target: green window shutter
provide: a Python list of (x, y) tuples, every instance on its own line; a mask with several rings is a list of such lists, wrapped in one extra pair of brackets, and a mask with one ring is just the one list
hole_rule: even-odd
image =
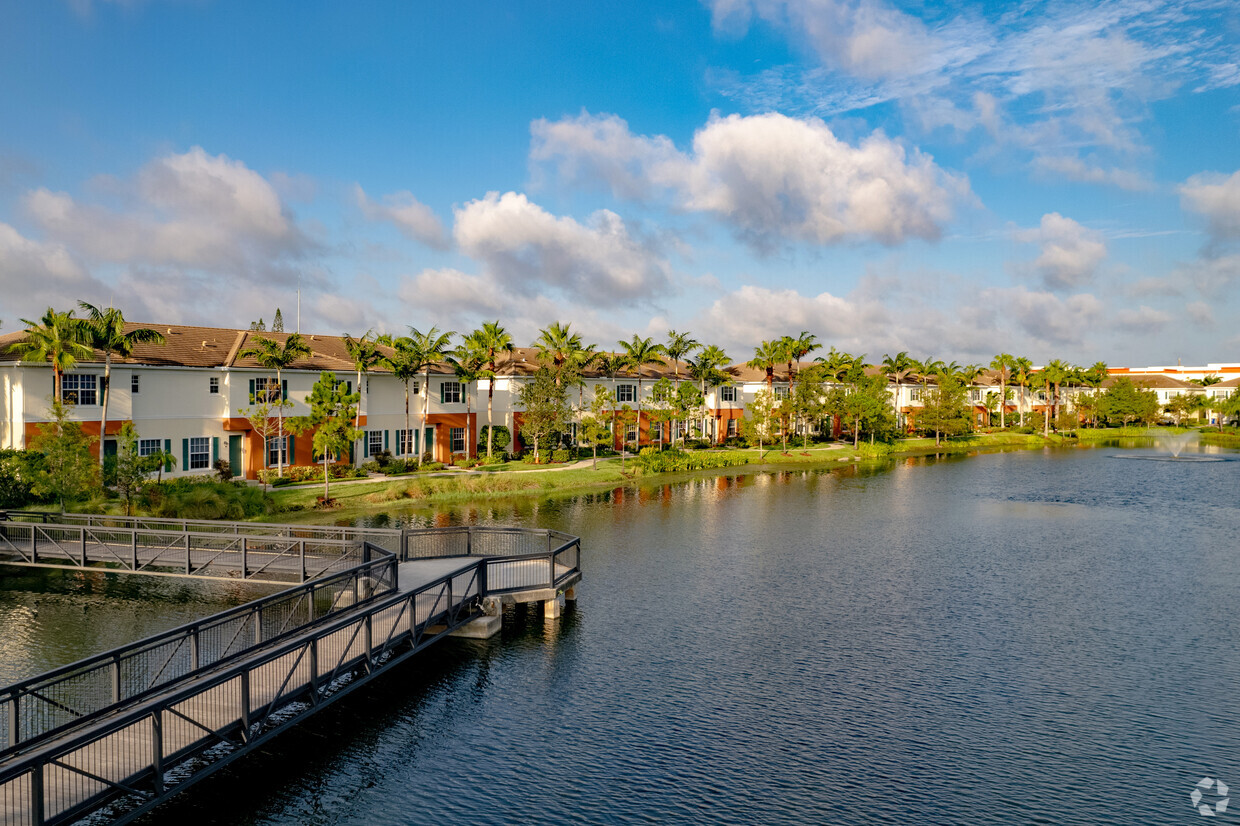
[(351, 381), (346, 381), (346, 394), (351, 396), (352, 392), (352, 385)]
[(288, 459), (287, 464), (291, 466), (295, 463), (295, 437), (292, 435), (288, 435)]
[(369, 458), (369, 435), (368, 431), (362, 431), (363, 453), (363, 458)]
[(440, 403), (443, 404), (445, 403), (446, 391), (446, 382), (441, 382), (440, 389)]
[(189, 438), (182, 439), (182, 470), (188, 470), (189, 462), (189, 452), (188, 448), (189, 444)]
[(164, 472), (171, 472), (172, 468), (171, 461), (171, 439), (164, 439), (164, 451), (166, 459), (165, 458)]
[(352, 463), (355, 461), (355, 447), (353, 442), (350, 442), (349, 447), (349, 462)]
[(389, 443), (389, 431), (384, 429), (384, 450), (390, 450)]
[(256, 392), (255, 381), (254, 379), (249, 379), (249, 395), (250, 403), (252, 404), (256, 403), (255, 392)]
[(212, 437), (212, 460), (213, 464), (219, 460), (219, 437)]
[(288, 397), (287, 380), (282, 380), (281, 387), (282, 401), (287, 401)]

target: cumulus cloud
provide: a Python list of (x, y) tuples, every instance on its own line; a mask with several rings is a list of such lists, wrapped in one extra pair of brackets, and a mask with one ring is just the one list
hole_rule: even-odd
[(1176, 269), (1174, 276), (1178, 281), (1188, 284), (1207, 297), (1218, 298), (1229, 292), (1233, 286), (1240, 281), (1240, 253), (1208, 255), (1182, 265)]
[(676, 208), (712, 214), (727, 222), (741, 238), (762, 250), (781, 238), (822, 244), (871, 239), (890, 246), (911, 238), (937, 240), (957, 203), (972, 198), (967, 181), (942, 171), (930, 157), (875, 132), (855, 146), (837, 138), (824, 122), (816, 118), (797, 119), (778, 114), (714, 117), (694, 135), (692, 152), (680, 152), (665, 136), (635, 136), (618, 116), (584, 114), (554, 122), (534, 121), (531, 160), (555, 164), (558, 173), (568, 181), (598, 180), (610, 186), (617, 196), (649, 198), (667, 192)]
[(1173, 318), (1169, 313), (1144, 305), (1134, 308), (1124, 308), (1116, 311), (1113, 318), (1114, 324), (1125, 331), (1137, 333), (1158, 334)]
[(609, 303), (643, 301), (671, 289), (670, 267), (652, 244), (633, 232), (618, 214), (605, 209), (594, 213), (585, 224), (565, 215), (557, 217), (528, 200), (522, 193), (490, 193), (481, 199), (471, 201), (455, 211), (454, 237), (461, 252), (481, 262), (486, 272), (509, 292), (529, 294), (549, 288), (569, 297)]
[(1020, 241), (1040, 244), (1041, 252), (1033, 264), (1048, 288), (1055, 290), (1064, 290), (1077, 288), (1091, 281), (1099, 264), (1106, 258), (1107, 250), (1101, 234), (1057, 213), (1048, 213), (1043, 216), (1039, 228), (1017, 231), (1014, 236)]
[(86, 300), (96, 300), (107, 295), (106, 287), (91, 276), (63, 245), (36, 241), (26, 238), (10, 225), (0, 222), (0, 297), (0, 314), (11, 322), (20, 317), (34, 318), (49, 305), (63, 306), (65, 294)]
[(732, 356), (744, 362), (748, 352), (759, 342), (787, 334), (789, 330), (807, 329), (843, 349), (862, 347), (885, 335), (893, 326), (892, 316), (883, 304), (875, 300), (842, 297), (825, 292), (814, 295), (804, 295), (793, 289), (776, 290), (754, 285), (745, 285), (718, 298), (700, 316), (697, 327), (708, 340), (722, 342), (733, 348)]
[(127, 212), (101, 205), (80, 203), (68, 194), (41, 188), (28, 192), (22, 202), (27, 213), (52, 240), (66, 245), (83, 257), (99, 261), (148, 266), (203, 269), (245, 277), (261, 270), (269, 277), (291, 277), (276, 264), (300, 257), (312, 246), (285, 211), (271, 183), (248, 167), (223, 155), (211, 156), (198, 146), (187, 152), (158, 158), (144, 167), (129, 185), (139, 206)]
[(1022, 332), (1039, 345), (1054, 348), (1080, 346), (1085, 340), (1085, 336), (1104, 316), (1103, 304), (1093, 294), (1083, 293), (1062, 297), (1046, 291), (1033, 291), (1021, 286), (1010, 288), (994, 288), (982, 291), (980, 297), (982, 304), (997, 306), (1004, 317), (1014, 320)]
[(1207, 303), (1198, 301), (1189, 303), (1185, 307), (1186, 314), (1193, 323), (1203, 326), (1211, 326), (1215, 323), (1215, 319), (1212, 308)]
[(1203, 173), (1192, 176), (1179, 187), (1182, 207), (1205, 218), (1212, 237), (1217, 241), (1240, 240), (1240, 170), (1228, 176), (1217, 173)]
[(1050, 173), (1061, 175), (1069, 180), (1110, 185), (1128, 191), (1151, 191), (1154, 187), (1149, 179), (1133, 171), (1116, 168), (1105, 168), (1087, 163), (1079, 157), (1061, 155), (1057, 156), (1043, 156), (1035, 159), (1034, 164), (1035, 168)]
[(369, 220), (389, 222), (396, 226), (404, 236), (438, 250), (448, 249), (449, 243), (443, 224), (430, 208), (417, 200), (413, 193), (402, 191), (385, 196), (382, 205), (370, 199), (360, 185), (355, 185), (354, 190), (355, 199), (364, 216)]

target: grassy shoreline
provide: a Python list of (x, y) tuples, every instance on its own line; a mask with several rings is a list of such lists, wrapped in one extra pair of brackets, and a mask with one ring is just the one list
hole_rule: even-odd
[[(931, 438), (902, 439), (890, 444), (875, 444), (816, 446), (806, 449), (790, 445), (787, 454), (777, 445), (760, 453), (756, 448), (708, 451), (719, 466), (699, 470), (641, 473), (636, 462), (630, 459), (621, 470), (619, 458), (600, 459), (597, 468), (551, 468), (509, 473), (464, 472), (442, 476), (396, 477), (391, 479), (332, 486), (332, 495), (338, 506), (328, 511), (314, 507), (321, 486), (272, 490), (276, 511), (257, 518), (261, 521), (333, 521), (348, 520), (389, 510), (394, 506), (418, 508), (516, 498), (574, 495), (627, 486), (664, 483), (681, 479), (752, 472), (756, 470), (824, 468), (880, 464), (894, 459), (1087, 445), (1127, 438), (1152, 439), (1156, 434), (1189, 432), (1187, 428), (1165, 428), (1152, 432), (1143, 428), (1081, 429), (1075, 436), (1028, 434), (1009, 432), (979, 433), (944, 440), (937, 446)], [(1240, 446), (1240, 436), (1231, 436), (1236, 442), (1226, 446)]]

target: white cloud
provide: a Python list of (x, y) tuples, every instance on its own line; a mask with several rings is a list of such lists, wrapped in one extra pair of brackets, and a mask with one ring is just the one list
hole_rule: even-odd
[(1040, 244), (1041, 252), (1033, 264), (1048, 288), (1056, 290), (1075, 289), (1091, 281), (1099, 265), (1106, 258), (1107, 250), (1101, 234), (1057, 213), (1043, 215), (1039, 229), (1020, 230), (1015, 233), (1017, 240)]
[(1003, 317), (1015, 320), (1020, 330), (1035, 344), (1043, 348), (1081, 347), (1085, 342), (1086, 336), (1104, 317), (1104, 306), (1094, 295), (1087, 293), (1076, 294), (1061, 298), (1049, 292), (1029, 290), (1019, 286), (1011, 288), (994, 288), (983, 290), (979, 296), (981, 306), (993, 305), (998, 308)]
[(670, 267), (649, 243), (632, 233), (620, 216), (608, 210), (599, 210), (584, 225), (567, 216), (556, 217), (528, 200), (522, 193), (489, 193), (482, 199), (471, 201), (455, 211), (454, 237), (461, 251), (482, 263), (487, 274), (505, 287), (505, 292), (531, 294), (550, 287), (565, 296), (612, 304), (644, 301), (668, 291), (671, 286)]
[(185, 153), (169, 155), (150, 162), (129, 185), (138, 204), (132, 211), (118, 211), (101, 205), (81, 204), (68, 194), (40, 188), (26, 194), (23, 207), (51, 239), (66, 245), (83, 258), (132, 265), (204, 269), (243, 278), (259, 270), (269, 277), (291, 277), (279, 265), (302, 255), (311, 245), (287, 214), (270, 182), (246, 166), (223, 155), (211, 156), (197, 146)]
[(1172, 320), (1172, 316), (1166, 312), (1143, 305), (1137, 308), (1124, 308), (1116, 311), (1113, 318), (1115, 325), (1123, 330), (1134, 333), (1157, 334)]
[(1187, 283), (1207, 297), (1218, 298), (1229, 292), (1233, 285), (1240, 281), (1240, 253), (1218, 255), (1208, 255), (1178, 267), (1174, 274), (1176, 279)]
[(1212, 326), (1215, 322), (1213, 311), (1210, 305), (1204, 302), (1199, 301), (1190, 303), (1185, 306), (1186, 314), (1193, 323), (1203, 326)]
[(1155, 187), (1147, 178), (1133, 171), (1115, 168), (1105, 168), (1087, 163), (1080, 158), (1062, 155), (1037, 157), (1034, 162), (1035, 168), (1051, 173), (1059, 174), (1070, 180), (1076, 181), (1111, 185), (1127, 191), (1150, 191)]
[(393, 224), (408, 238), (438, 250), (448, 249), (449, 243), (443, 224), (430, 208), (417, 200), (413, 193), (402, 191), (385, 196), (381, 205), (369, 198), (359, 184), (354, 186), (355, 199), (364, 216), (370, 221), (386, 221)]
[(1214, 240), (1223, 241), (1240, 239), (1240, 170), (1228, 176), (1216, 173), (1203, 173), (1192, 176), (1179, 188), (1183, 208), (1205, 217)]
[(608, 184), (619, 197), (652, 197), (665, 190), (679, 209), (712, 214), (729, 224), (739, 236), (761, 250), (779, 239), (794, 239), (823, 245), (865, 239), (893, 245), (910, 238), (938, 239), (957, 202), (972, 198), (967, 181), (945, 173), (927, 156), (875, 132), (855, 147), (837, 138), (826, 124), (817, 118), (795, 119), (778, 114), (714, 117), (694, 135), (692, 153), (680, 153), (665, 136), (634, 136), (618, 116), (585, 114), (556, 122), (534, 121), (531, 159), (555, 164), (560, 175), (572, 182), (593, 178)]
[(65, 296), (95, 302), (107, 298), (107, 288), (88, 273), (62, 244), (44, 243), (25, 238), (12, 226), (0, 222), (0, 296), (0, 311), (5, 317), (5, 331), (11, 331), (16, 320), (23, 317), (36, 318), (47, 306), (54, 305), (59, 309), (65, 309)]

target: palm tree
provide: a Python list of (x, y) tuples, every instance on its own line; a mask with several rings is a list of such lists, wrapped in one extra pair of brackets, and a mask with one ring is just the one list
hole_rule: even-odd
[(1005, 415), (1007, 387), (1014, 357), (1006, 353), (1000, 353), (993, 358), (989, 366), (998, 373), (1000, 385), (999, 403), (1000, 421), (1001, 428), (1006, 429)]
[[(359, 401), (355, 418), (354, 429), (360, 429), (360, 419), (362, 412), (361, 398), (368, 397), (368, 392), (363, 393), (362, 383), (363, 377), (372, 368), (383, 362), (383, 356), (372, 333), (369, 331), (359, 339), (355, 339), (346, 334), (343, 339), (346, 350), (354, 362), (354, 366), (357, 373), (357, 391), (359, 395)], [(355, 463), (361, 463), (361, 450), (356, 450), (355, 455)]]
[(557, 387), (561, 386), (563, 369), (568, 365), (574, 354), (583, 347), (580, 335), (571, 332), (571, 323), (563, 324), (554, 321), (550, 326), (541, 330), (538, 338), (531, 345), (538, 350), (540, 360), (553, 370)]
[[(424, 435), (429, 411), (430, 394), (429, 389), (429, 372), (432, 365), (443, 362), (447, 359), (451, 338), (457, 333), (450, 331), (441, 333), (434, 325), (427, 332), (422, 332), (411, 326), (410, 329), (413, 353), (423, 372), (423, 409), (420, 424), (420, 430)], [(418, 451), (418, 465), (420, 469), (425, 450)]]
[(774, 366), (784, 360), (783, 355), (784, 348), (779, 340), (763, 341), (754, 349), (754, 356), (746, 365), (752, 368), (764, 370), (766, 383), (769, 391), (773, 389), (774, 371)]
[[(614, 401), (616, 394), (616, 376), (627, 364), (626, 356), (622, 354), (600, 353), (596, 361), (599, 371), (608, 376), (612, 384), (611, 390)], [(616, 405), (612, 410), (612, 421), (613, 447), (618, 410)], [(622, 439), (621, 452), (621, 466), (623, 469), (623, 443)]]
[(821, 344), (817, 342), (817, 336), (806, 331), (802, 331), (797, 338), (786, 336), (781, 339), (786, 351), (785, 356), (788, 362), (788, 369), (789, 390), (791, 395), (794, 378), (794, 363), (801, 361), (810, 353), (821, 348)]
[(484, 322), (481, 328), (470, 334), (476, 345), (486, 353), (485, 368), (479, 377), (488, 378), (487, 425), (488, 423), (487, 458), (491, 458), (493, 443), (493, 429), (492, 420), (494, 387), (500, 352), (511, 354), (514, 348), (511, 335), (499, 323), (498, 319), (494, 322)]
[[(237, 353), (239, 358), (253, 357), (263, 368), (276, 370), (276, 396), (284, 402), (282, 376), (282, 371), (300, 359), (310, 356), (312, 351), (299, 333), (294, 333), (287, 336), (283, 344), (261, 336), (254, 339), (254, 345)], [(283, 477), (284, 454), (283, 403), (277, 407), (278, 417), (277, 475)]]
[[(1096, 398), (1102, 385), (1110, 375), (1106, 362), (1098, 361), (1089, 368), (1081, 371), (1080, 378), (1081, 382), (1094, 390), (1092, 395)], [(1095, 408), (1092, 415), (1094, 427), (1098, 427), (1099, 417)]]
[(731, 380), (722, 370), (729, 362), (727, 355), (721, 348), (715, 345), (710, 345), (701, 349), (696, 359), (689, 362), (688, 371), (691, 376), (700, 383), (700, 391), (705, 399), (708, 383), (712, 386), (719, 386)]
[(469, 426), (471, 409), (470, 385), (478, 380), (485, 371), (487, 355), (479, 340), (470, 335), (464, 337), (462, 342), (448, 357), (447, 362), (453, 366), (455, 374), (463, 383), (465, 392), (467, 433), (466, 450), (466, 457), (469, 458), (471, 444), (475, 441), (474, 434)]
[(1052, 388), (1049, 398), (1050, 408), (1044, 427), (1044, 435), (1049, 436), (1049, 427), (1050, 419), (1055, 417), (1057, 413), (1060, 386), (1070, 380), (1077, 369), (1070, 364), (1057, 359), (1047, 363), (1042, 372), (1043, 381)]
[(1020, 427), (1024, 427), (1026, 421), (1025, 410), (1028, 394), (1028, 390), (1032, 383), (1033, 369), (1032, 361), (1025, 357), (1017, 357), (1012, 359), (1011, 366), (1011, 380), (1013, 384), (1021, 388), (1020, 399), (1018, 405)]
[(903, 418), (900, 406), (900, 400), (903, 380), (913, 373), (917, 366), (916, 361), (912, 359), (906, 351), (902, 351), (894, 356), (885, 354), (881, 367), (885, 375), (896, 383), (896, 401), (897, 424), (903, 426)]
[(674, 330), (668, 330), (668, 342), (664, 347), (664, 351), (673, 364), (675, 384), (679, 387), (679, 364), (681, 360), (701, 348), (701, 344), (692, 338), (689, 332), (679, 333)]
[(594, 344), (584, 345), (579, 345), (570, 352), (566, 365), (569, 369), (571, 382), (577, 386), (579, 391), (579, 397), (578, 412), (584, 410), (584, 388), (586, 384), (584, 373), (596, 364), (601, 355)]
[(623, 355), (626, 365), (634, 370), (637, 380), (637, 410), (638, 432), (637, 442), (640, 446), (640, 429), (642, 396), (641, 391), (641, 372), (643, 367), (649, 364), (662, 364), (662, 357), (666, 352), (665, 348), (661, 345), (653, 343), (652, 338), (641, 338), (634, 333), (631, 342), (617, 341), (623, 351)]
[[(113, 354), (125, 358), (131, 356), (136, 345), (141, 343), (166, 344), (165, 336), (151, 328), (140, 328), (125, 332), (125, 321), (122, 311), (112, 307), (102, 310), (89, 303), (80, 301), (79, 305), (88, 315), (83, 328), (86, 332), (89, 346), (104, 353), (105, 364), (100, 393), (101, 408), (100, 425), (101, 446), (106, 436), (107, 411), (110, 398), (110, 376)], [(104, 460), (104, 452), (101, 447), (99, 454), (101, 468)]]
[(391, 348), (391, 353), (383, 357), (382, 362), (404, 386), (405, 437), (407, 450), (414, 447), (415, 443), (410, 425), (409, 382), (417, 376), (422, 367), (415, 349), (413, 340), (408, 337), (395, 338), (386, 334), (379, 337), (378, 342)]
[(61, 396), (61, 379), (63, 372), (72, 368), (78, 359), (90, 359), (94, 353), (87, 344), (88, 338), (83, 326), (83, 320), (74, 318), (74, 311), (58, 312), (49, 306), (44, 315), (38, 322), (22, 319), (27, 326), (24, 338), (10, 345), (8, 351), (19, 355), (23, 361), (34, 362), (50, 361), (53, 369), (53, 398), (59, 400)]

